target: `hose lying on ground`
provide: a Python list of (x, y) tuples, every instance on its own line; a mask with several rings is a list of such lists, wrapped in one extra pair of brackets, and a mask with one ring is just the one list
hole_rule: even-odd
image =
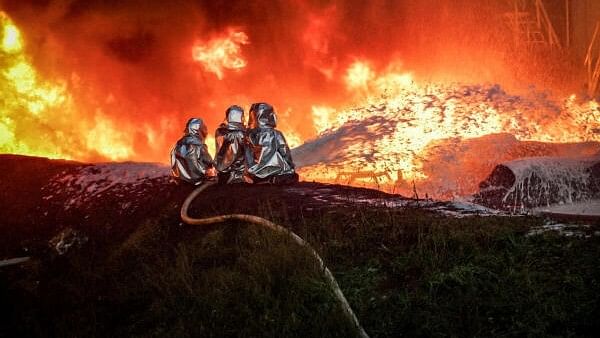
[(19, 264), (27, 261), (31, 258), (27, 256), (28, 257), (20, 257), (2, 260), (0, 260), (0, 267), (9, 266)]
[(290, 230), (283, 227), (263, 218), (257, 216), (242, 214), (231, 214), (202, 218), (198, 219), (188, 216), (188, 209), (192, 201), (203, 191), (210, 186), (217, 182), (211, 181), (207, 181), (191, 192), (182, 205), (180, 214), (183, 222), (192, 225), (205, 225), (225, 222), (231, 220), (236, 220), (251, 223), (262, 226), (277, 232), (288, 235), (300, 246), (306, 247), (319, 264), (319, 268), (323, 271), (325, 277), (328, 283), (333, 290), (345, 314), (348, 318), (355, 326), (361, 338), (369, 338), (368, 334), (363, 329), (336, 281), (329, 269), (325, 266), (323, 260), (318, 254), (307, 242)]

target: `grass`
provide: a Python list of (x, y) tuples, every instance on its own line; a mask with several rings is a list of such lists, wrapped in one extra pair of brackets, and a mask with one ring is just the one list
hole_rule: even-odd
[[(12, 269), (1, 274), (0, 301), (10, 307), (10, 314), (4, 318), (0, 336), (58, 336), (65, 337), (124, 336), (149, 337), (350, 337), (354, 334), (309, 254), (285, 237), (251, 226), (235, 223), (203, 229), (181, 226), (165, 211), (165, 217), (144, 220), (127, 240), (106, 245), (92, 241), (80, 249), (43, 261), (34, 262), (22, 269)], [(542, 223), (540, 219), (529, 217), (508, 218), (494, 217), (448, 218), (417, 209), (399, 211), (355, 208), (351, 210), (330, 210), (304, 217), (293, 225), (294, 231), (307, 240), (322, 254), (367, 332), (373, 337), (499, 336), (508, 337), (535, 336), (593, 336), (600, 328), (596, 318), (600, 311), (600, 238), (595, 236), (584, 238), (558, 236), (554, 233), (526, 237), (527, 230)], [(279, 221), (287, 219), (287, 215), (272, 215)], [(277, 207), (265, 205), (266, 211)]]
[[(451, 220), (415, 214), (413, 220), (402, 219), (403, 227), (379, 223), (379, 231), (366, 233), (366, 239), (338, 247), (332, 254), (342, 261), (352, 249), (366, 252), (363, 259), (354, 262), (355, 268), (341, 272), (340, 285), (355, 285), (356, 295), (350, 298), (359, 299), (357, 310), (372, 336), (592, 336), (600, 328), (595, 319), (600, 310), (599, 293), (600, 270), (593, 263), (600, 257), (599, 238), (567, 238), (551, 234), (530, 237), (524, 236), (525, 231), (538, 219), (504, 219), (500, 218)], [(370, 252), (367, 245), (353, 249), (353, 244), (372, 242)]]

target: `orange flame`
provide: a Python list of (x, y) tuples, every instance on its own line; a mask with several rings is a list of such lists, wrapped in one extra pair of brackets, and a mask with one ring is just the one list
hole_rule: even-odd
[(247, 61), (241, 55), (241, 46), (249, 43), (248, 36), (242, 31), (229, 30), (227, 36), (214, 38), (206, 42), (199, 42), (193, 47), (192, 52), (194, 60), (201, 63), (206, 71), (213, 73), (220, 79), (223, 79), (225, 69), (239, 71), (247, 66)]
[(15, 25), (11, 23), (4, 13), (0, 13), (0, 17), (2, 18), (3, 24), (2, 50), (7, 53), (13, 53), (21, 51), (23, 46), (22, 41), (21, 35), (19, 31)]
[(372, 82), (375, 77), (375, 75), (368, 63), (361, 61), (355, 61), (347, 70), (345, 81), (346, 85), (349, 90), (358, 90), (367, 91), (371, 82)]
[(97, 113), (94, 122), (78, 121), (74, 115), (75, 108), (73, 98), (68, 91), (65, 83), (58, 81), (46, 81), (41, 79), (24, 50), (25, 46), (20, 31), (4, 12), (0, 12), (1, 37), (0, 60), (3, 69), (0, 75), (0, 100), (4, 105), (0, 115), (0, 152), (12, 153), (68, 159), (83, 158), (91, 151), (106, 159), (117, 160), (129, 158), (132, 154), (132, 139), (125, 137), (126, 133), (101, 113)]
[[(600, 110), (596, 101), (582, 102), (573, 95), (549, 110), (532, 111), (524, 104), (501, 106), (485, 98), (456, 95), (458, 85), (417, 82), (417, 76), (428, 76), (419, 72), (419, 62), (410, 64), (414, 74), (401, 67), (397, 59), (383, 68), (376, 49), (357, 59), (338, 37), (340, 27), (330, 17), (339, 14), (333, 6), (317, 14), (304, 16), (300, 22), (305, 30), (291, 29), (298, 41), (290, 41), (289, 47), (265, 58), (261, 55), (250, 62), (243, 54), (243, 46), (250, 43), (248, 35), (239, 29), (228, 29), (219, 35), (196, 42), (191, 49), (191, 61), (199, 63), (198, 68), (223, 80), (228, 74), (250, 68), (248, 74), (264, 74), (274, 59), (299, 54), (301, 60), (292, 60), (283, 68), (274, 68), (259, 86), (247, 86), (245, 81), (235, 84), (224, 81), (204, 81), (200, 95), (186, 87), (197, 89), (194, 76), (177, 77), (178, 81), (169, 87), (138, 69), (154, 67), (154, 62), (173, 55), (155, 50), (150, 40), (137, 43), (145, 48), (143, 53), (131, 55), (136, 42), (127, 40), (109, 48), (120, 50), (117, 58), (106, 57), (105, 52), (88, 54), (101, 60), (98, 69), (114, 71), (107, 81), (86, 63), (68, 70), (63, 77), (52, 78), (35, 65), (27, 50), (27, 40), (6, 14), (0, 11), (0, 101), (4, 103), (0, 115), (0, 152), (5, 152), (84, 160), (167, 160), (167, 154), (188, 114), (197, 114), (214, 123), (228, 104), (265, 100), (277, 104), (280, 126), (292, 148), (301, 144), (308, 138), (375, 117), (391, 121), (384, 131), (376, 124), (366, 124), (366, 132), (378, 137), (364, 137), (344, 143), (344, 159), (320, 163), (300, 169), (302, 177), (308, 180), (333, 181), (341, 177), (352, 178), (356, 183), (373, 186), (431, 179), (427, 166), (434, 148), (451, 140), (466, 140), (496, 133), (511, 133), (521, 140), (552, 142), (600, 141)], [(190, 58), (190, 41), (182, 38), (181, 46)], [(143, 75), (130, 87), (124, 85), (129, 76)], [(212, 134), (206, 140), (210, 151), (215, 152)], [(112, 94), (101, 89), (112, 85), (111, 79), (117, 83)], [(146, 54), (152, 64), (143, 64)], [(289, 88), (282, 88), (282, 76)], [(161, 96), (166, 87), (173, 91)], [(181, 70), (181, 64), (168, 70)], [(304, 109), (312, 110), (308, 119)], [(129, 33), (117, 32), (127, 38)]]
[[(0, 12), (0, 20), (2, 36), (1, 43), (0, 58), (3, 68), (0, 74), (0, 100), (4, 103), (0, 117), (0, 151), (6, 152), (35, 155), (44, 155), (52, 157), (65, 157), (64, 152), (58, 147), (51, 144), (31, 144), (25, 140), (32, 134), (36, 133), (35, 129), (40, 127), (51, 110), (62, 105), (67, 99), (63, 86), (41, 81), (23, 51), (24, 47), (23, 40), (20, 32), (4, 12)], [(29, 123), (29, 131), (22, 130), (21, 124), (23, 120)]]

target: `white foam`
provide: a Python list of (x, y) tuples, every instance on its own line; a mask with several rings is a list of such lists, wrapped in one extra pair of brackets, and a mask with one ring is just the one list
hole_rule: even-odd
[(600, 200), (590, 200), (588, 201), (583, 201), (575, 203), (563, 204), (558, 204), (549, 206), (541, 207), (532, 210), (537, 213), (552, 213), (570, 215), (600, 216)]
[(525, 158), (502, 163), (515, 174), (515, 183), (506, 193), (503, 198), (504, 203), (513, 205), (513, 209), (525, 210), (525, 200), (530, 205), (549, 205), (554, 202), (572, 204), (578, 201), (584, 201), (593, 198), (589, 189), (591, 176), (589, 168), (600, 161), (600, 156), (583, 158), (563, 158), (543, 157)]
[(71, 174), (62, 173), (51, 181), (43, 190), (50, 194), (43, 198), (48, 199), (55, 195), (67, 192), (71, 196), (66, 202), (65, 207), (66, 209), (86, 203), (91, 199), (100, 196), (107, 191), (118, 188), (123, 190), (127, 190), (136, 187), (149, 180), (161, 178), (168, 178), (170, 174), (170, 168), (164, 164), (152, 163), (144, 163), (125, 162), (121, 163), (101, 163), (83, 167)]

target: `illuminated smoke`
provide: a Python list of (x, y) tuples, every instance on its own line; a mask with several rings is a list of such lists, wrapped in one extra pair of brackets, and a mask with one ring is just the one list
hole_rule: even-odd
[(303, 31), (301, 40), (304, 47), (304, 64), (317, 70), (329, 80), (333, 80), (338, 64), (338, 58), (331, 52), (331, 41), (335, 35), (335, 20), (330, 19), (336, 15), (336, 7), (332, 6), (327, 8), (320, 13), (311, 13), (307, 16), (306, 27)]

